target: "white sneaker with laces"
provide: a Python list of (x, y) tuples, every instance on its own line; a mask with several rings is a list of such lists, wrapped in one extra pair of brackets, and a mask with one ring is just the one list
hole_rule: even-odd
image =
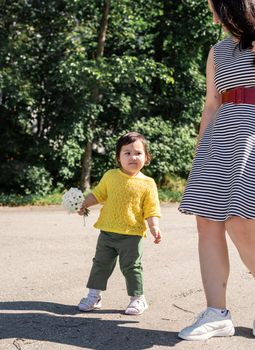
[(148, 305), (144, 296), (139, 296), (141, 297), (131, 297), (130, 303), (129, 304), (125, 311), (125, 314), (132, 315), (141, 315), (147, 308), (148, 310)]
[(99, 309), (102, 307), (101, 298), (101, 296), (91, 297), (93, 296), (87, 296), (86, 298), (82, 298), (79, 304), (78, 303), (78, 308), (80, 311), (84, 311), (86, 312), (94, 310)]
[(192, 325), (182, 329), (178, 336), (183, 339), (188, 340), (205, 340), (213, 337), (234, 336), (235, 331), (229, 310), (226, 316), (222, 316), (217, 314), (213, 309), (208, 308), (203, 312), (199, 314), (196, 321)]

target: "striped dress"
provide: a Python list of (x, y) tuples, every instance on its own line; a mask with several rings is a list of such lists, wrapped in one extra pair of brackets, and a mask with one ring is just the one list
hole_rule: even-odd
[[(255, 219), (255, 105), (249, 104), (241, 104), (225, 103), (219, 108), (213, 121), (209, 123), (200, 141), (188, 180), (184, 195), (179, 208), (182, 213), (193, 214), (219, 221), (223, 221), (232, 216), (237, 216), (250, 219)], [(255, 85), (255, 67), (254, 63), (255, 55), (250, 49), (240, 51), (237, 43), (230, 37), (214, 45), (215, 77), (216, 88), (219, 92), (240, 86), (250, 87)]]

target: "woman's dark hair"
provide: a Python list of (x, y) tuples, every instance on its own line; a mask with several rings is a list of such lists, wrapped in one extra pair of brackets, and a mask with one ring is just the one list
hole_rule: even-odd
[(119, 164), (119, 162), (120, 154), (122, 146), (127, 145), (133, 143), (138, 140), (141, 141), (144, 147), (145, 155), (146, 158), (145, 165), (148, 165), (150, 162), (152, 158), (149, 152), (147, 142), (144, 136), (136, 132), (130, 132), (120, 137), (117, 142), (116, 147), (116, 159)]
[(252, 48), (252, 43), (255, 39), (255, 0), (210, 0), (213, 7), (220, 21), (233, 36), (239, 39), (239, 43), (240, 49)]

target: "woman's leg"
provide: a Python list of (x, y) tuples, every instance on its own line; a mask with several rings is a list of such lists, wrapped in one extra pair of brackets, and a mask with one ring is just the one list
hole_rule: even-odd
[(249, 270), (255, 278), (255, 220), (244, 219), (239, 217), (232, 217), (226, 221), (226, 229), (231, 239), (237, 248), (241, 258), (244, 263)]
[[(252, 274), (255, 279), (255, 220), (244, 219), (239, 217), (232, 217), (226, 221), (226, 229), (231, 239), (236, 247), (243, 262)], [(254, 319), (253, 328), (253, 334), (255, 337), (255, 321)]]
[(225, 233), (225, 223), (211, 220), (197, 216), (197, 225), (199, 241), (199, 254), (202, 279), (208, 307), (204, 312), (200, 314), (196, 321), (191, 325), (182, 329), (178, 336), (183, 339), (190, 340), (205, 340), (215, 336), (232, 336), (235, 332), (229, 311), (225, 310), (226, 304), (226, 289), (229, 272), (229, 263), (228, 252)]
[(223, 309), (226, 307), (226, 290), (229, 273), (229, 260), (225, 232), (225, 223), (223, 222), (213, 221), (202, 217), (196, 216), (199, 241), (199, 254), (201, 274), (208, 307)]

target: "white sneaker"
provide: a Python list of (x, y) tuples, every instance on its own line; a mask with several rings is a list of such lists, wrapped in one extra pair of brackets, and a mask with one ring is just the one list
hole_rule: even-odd
[(86, 312), (94, 310), (99, 309), (102, 307), (101, 299), (101, 295), (100, 297), (95, 297), (87, 296), (86, 298), (82, 298), (79, 304), (78, 303), (78, 308), (80, 311), (84, 311)]
[(217, 314), (214, 310), (208, 308), (203, 312), (199, 314), (195, 323), (190, 326), (183, 329), (178, 335), (181, 338), (187, 340), (205, 340), (215, 336), (215, 337), (232, 336), (234, 335), (235, 331), (231, 318), (230, 312), (228, 311), (226, 316), (222, 316)]
[(125, 311), (125, 314), (132, 315), (141, 315), (147, 308), (148, 310), (148, 305), (144, 296), (139, 296), (141, 297), (131, 297), (130, 303), (129, 304)]

